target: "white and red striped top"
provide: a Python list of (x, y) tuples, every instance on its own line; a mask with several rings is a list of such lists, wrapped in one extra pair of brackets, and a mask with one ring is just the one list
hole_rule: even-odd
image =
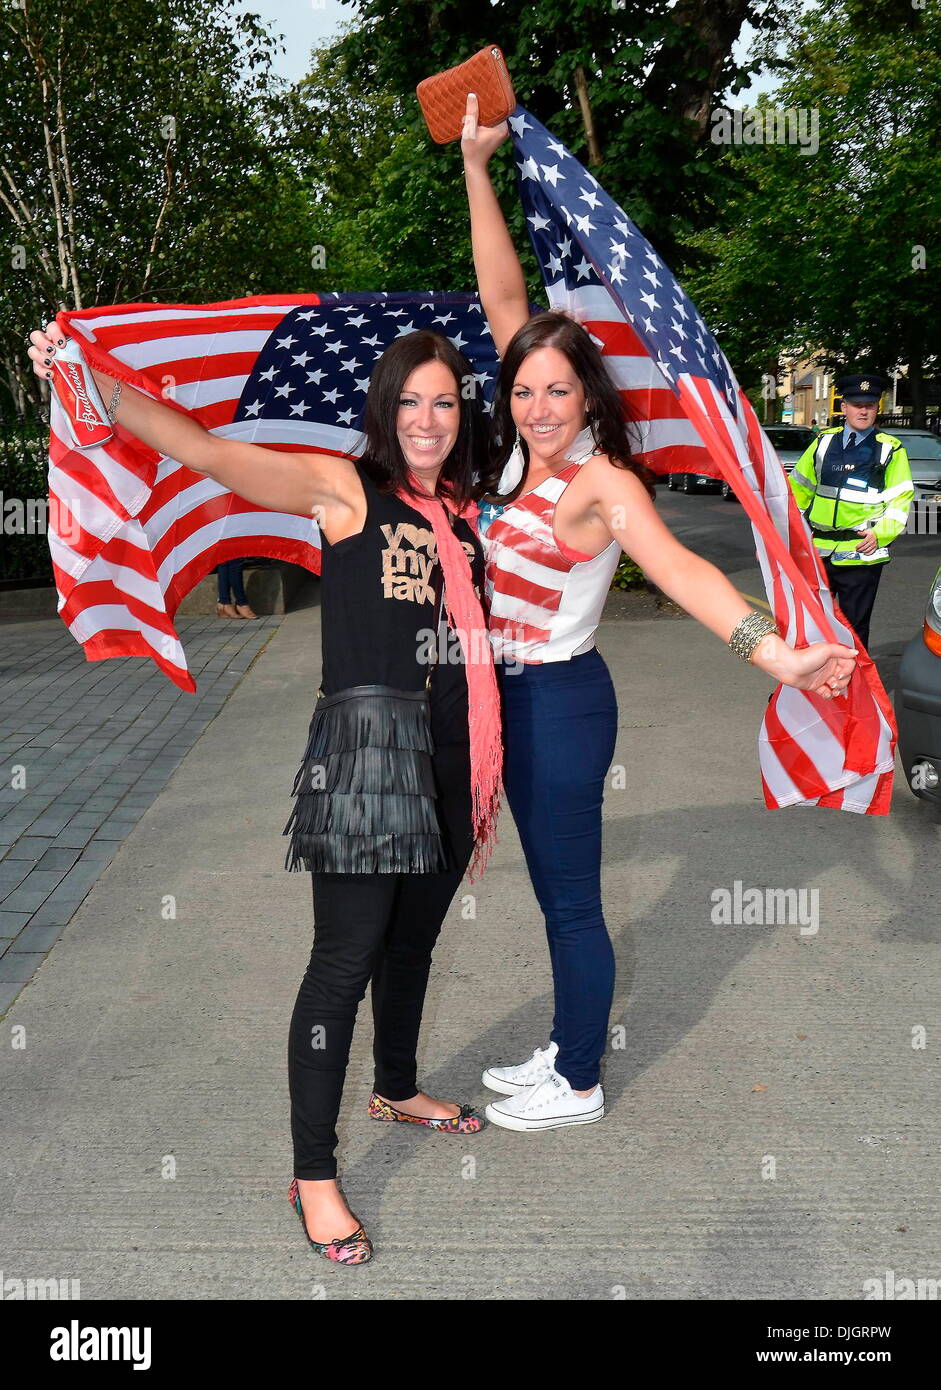
[[(490, 607), (490, 638), (496, 661), (536, 664), (567, 660), (590, 650), (621, 551), (615, 539), (598, 554), (590, 557), (569, 547), (554, 534), (553, 521), (556, 506), (565, 489), (595, 450), (589, 429), (579, 435), (568, 452), (574, 461), (504, 507), (481, 533), (487, 557), (486, 589)], [(518, 455), (507, 464), (499, 486), (502, 493), (511, 489), (520, 477), (522, 457)]]

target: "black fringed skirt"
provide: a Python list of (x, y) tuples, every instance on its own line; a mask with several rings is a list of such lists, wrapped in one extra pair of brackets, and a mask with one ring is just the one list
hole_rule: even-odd
[(290, 871), (358, 873), (442, 872), (447, 862), (436, 811), (430, 710), (426, 691), (403, 691), (381, 685), (362, 685), (319, 698), (310, 725), (308, 741), (292, 792), (296, 802), (283, 834), (292, 836), (284, 867)]

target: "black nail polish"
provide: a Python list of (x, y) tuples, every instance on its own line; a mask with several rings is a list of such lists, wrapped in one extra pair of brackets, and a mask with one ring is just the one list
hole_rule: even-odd
[(48, 366), (51, 366), (51, 359), (49, 358), (44, 358), (44, 364)]

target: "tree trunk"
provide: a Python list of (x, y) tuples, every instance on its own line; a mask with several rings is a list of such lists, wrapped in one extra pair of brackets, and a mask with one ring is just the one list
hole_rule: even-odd
[(666, 37), (644, 85), (645, 94), (657, 106), (691, 122), (695, 129), (696, 144), (704, 138), (712, 111), (714, 98), (723, 70), (750, 10), (753, 0), (711, 0), (707, 6), (700, 0), (678, 0), (670, 16), (676, 32)]
[(594, 127), (593, 118), (589, 97), (586, 77), (583, 65), (579, 63), (575, 69), (575, 81), (588, 147), (590, 164), (599, 165), (602, 161), (601, 151)]
[(25, 414), (26, 401), (21, 382), (15, 369), (15, 365), (11, 357), (4, 350), (0, 361), (13, 408), (16, 414), (21, 415)]

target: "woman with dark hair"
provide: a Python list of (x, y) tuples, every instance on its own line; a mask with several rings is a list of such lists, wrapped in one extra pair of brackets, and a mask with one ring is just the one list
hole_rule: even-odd
[[(477, 1133), (482, 1123), (469, 1107), (439, 1101), (418, 1090), (416, 1050), (433, 945), (471, 856), (479, 869), (489, 849), (498, 802), (501, 754), (498, 692), (480, 599), (485, 575), (471, 492), (487, 434), (478, 401), (462, 397), (462, 384), (472, 379), (472, 367), (443, 335), (419, 330), (392, 343), (373, 368), (365, 410), (365, 451), (359, 460), (316, 452), (282, 452), (215, 436), (186, 414), (131, 388), (119, 395), (115, 418), (120, 429), (259, 506), (316, 517), (322, 541), (322, 686), (295, 789), (287, 867), (311, 871), (315, 921), (314, 945), (291, 1020), (288, 1057), (295, 1167), (289, 1194), (313, 1250), (338, 1263), (364, 1263), (373, 1246), (336, 1185), (335, 1129), (357, 1008), (371, 979), (375, 1034), (375, 1088), (367, 1107), (375, 1120), (409, 1122), (447, 1133)], [(52, 355), (66, 342), (55, 322), (31, 334), (34, 371), (49, 377)], [(442, 636), (442, 611), (461, 642), (460, 657)], [(116, 384), (107, 374), (93, 372), (106, 400)]]
[(796, 651), (780, 638), (772, 622), (753, 611), (720, 570), (679, 544), (655, 512), (650, 472), (632, 460), (621, 399), (589, 332), (563, 312), (530, 314), (524, 276), (489, 178), (487, 161), (508, 134), (508, 125), (478, 128), (474, 95), (468, 101), (462, 141), (475, 267), (483, 306), (502, 364), (493, 408), (491, 460), (480, 481), (491, 633), (503, 701), (505, 789), (547, 929), (555, 997), (555, 1015), (549, 1041), (522, 1064), (487, 1067), (483, 1084), (505, 1096), (485, 1109), (494, 1124), (519, 1131), (599, 1121), (605, 1113), (600, 1071), (614, 986), (614, 955), (603, 917), (600, 882), (603, 788), (615, 745), (618, 711), (612, 682), (594, 635), (620, 554), (627, 553), (664, 592), (749, 661), (779, 681), (830, 696), (846, 688), (856, 651), (824, 642)]

